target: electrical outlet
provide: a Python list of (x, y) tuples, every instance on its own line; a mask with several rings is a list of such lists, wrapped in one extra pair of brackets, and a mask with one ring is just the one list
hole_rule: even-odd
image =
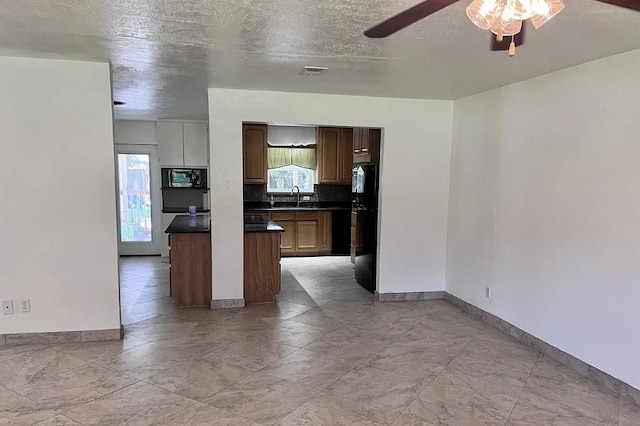
[(4, 300), (6, 301), (2, 301), (2, 307), (3, 315), (12, 315), (14, 314), (13, 301), (11, 300)]
[(490, 286), (486, 286), (485, 289), (485, 297), (490, 298), (491, 296), (491, 288)]
[(31, 311), (30, 303), (30, 299), (22, 299), (24, 300), (20, 300), (20, 311), (23, 313), (27, 313)]
[(303, 201), (308, 201), (312, 198), (309, 196), (303, 196), (302, 199), (303, 197)]

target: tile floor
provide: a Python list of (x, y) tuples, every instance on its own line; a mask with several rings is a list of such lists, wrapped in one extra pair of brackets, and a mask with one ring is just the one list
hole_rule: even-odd
[(353, 281), (353, 269), (347, 258), (283, 259), (283, 290), (277, 305), (255, 305), (242, 310), (177, 310), (167, 298), (167, 267), (156, 258), (131, 258), (122, 260), (123, 313), (128, 325), (124, 341), (53, 345), (8, 346), (0, 349), (0, 424), (83, 425), (408, 425), (640, 425), (640, 408), (546, 357), (540, 355), (443, 301), (377, 303)]

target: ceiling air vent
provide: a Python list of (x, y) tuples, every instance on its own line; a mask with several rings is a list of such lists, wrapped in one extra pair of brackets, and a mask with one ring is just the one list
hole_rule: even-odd
[(304, 67), (301, 73), (303, 75), (312, 76), (316, 76), (320, 75), (329, 69), (327, 67), (317, 66), (304, 66)]

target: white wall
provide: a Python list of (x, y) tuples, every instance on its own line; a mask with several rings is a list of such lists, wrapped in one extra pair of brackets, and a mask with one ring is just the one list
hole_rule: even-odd
[[(447, 291), (508, 321), (555, 346), (638, 388), (640, 384), (638, 357), (640, 353), (640, 175), (640, 54), (639, 50), (582, 65), (478, 95), (455, 101), (447, 261)], [(485, 285), (492, 285), (492, 298), (484, 298)]]
[(114, 139), (116, 144), (124, 144), (135, 145), (139, 144), (156, 145), (158, 144), (157, 140), (156, 121), (119, 120), (114, 121)]
[(234, 299), (243, 297), (242, 274), (243, 240), (242, 209), (242, 121), (292, 123), (310, 125), (366, 126), (384, 128), (383, 156), (381, 170), (378, 292), (444, 291), (445, 250), (453, 102), (255, 91), (224, 89), (209, 89), (209, 113), (211, 148), (210, 168), (211, 172), (213, 291), (213, 299)]
[(0, 257), (0, 300), (14, 299), (30, 298), (32, 313), (0, 316), (0, 333), (12, 333), (115, 329), (120, 327), (119, 309), (115, 190), (110, 69), (109, 64), (71, 61), (0, 57), (0, 127), (2, 134), (0, 164), (0, 233), (3, 242)]

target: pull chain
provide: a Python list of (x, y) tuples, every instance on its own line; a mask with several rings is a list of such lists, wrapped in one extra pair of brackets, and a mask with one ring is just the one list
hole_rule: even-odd
[(509, 56), (511, 57), (515, 56), (516, 51), (516, 47), (514, 39), (514, 35), (512, 35), (512, 40), (509, 47)]

